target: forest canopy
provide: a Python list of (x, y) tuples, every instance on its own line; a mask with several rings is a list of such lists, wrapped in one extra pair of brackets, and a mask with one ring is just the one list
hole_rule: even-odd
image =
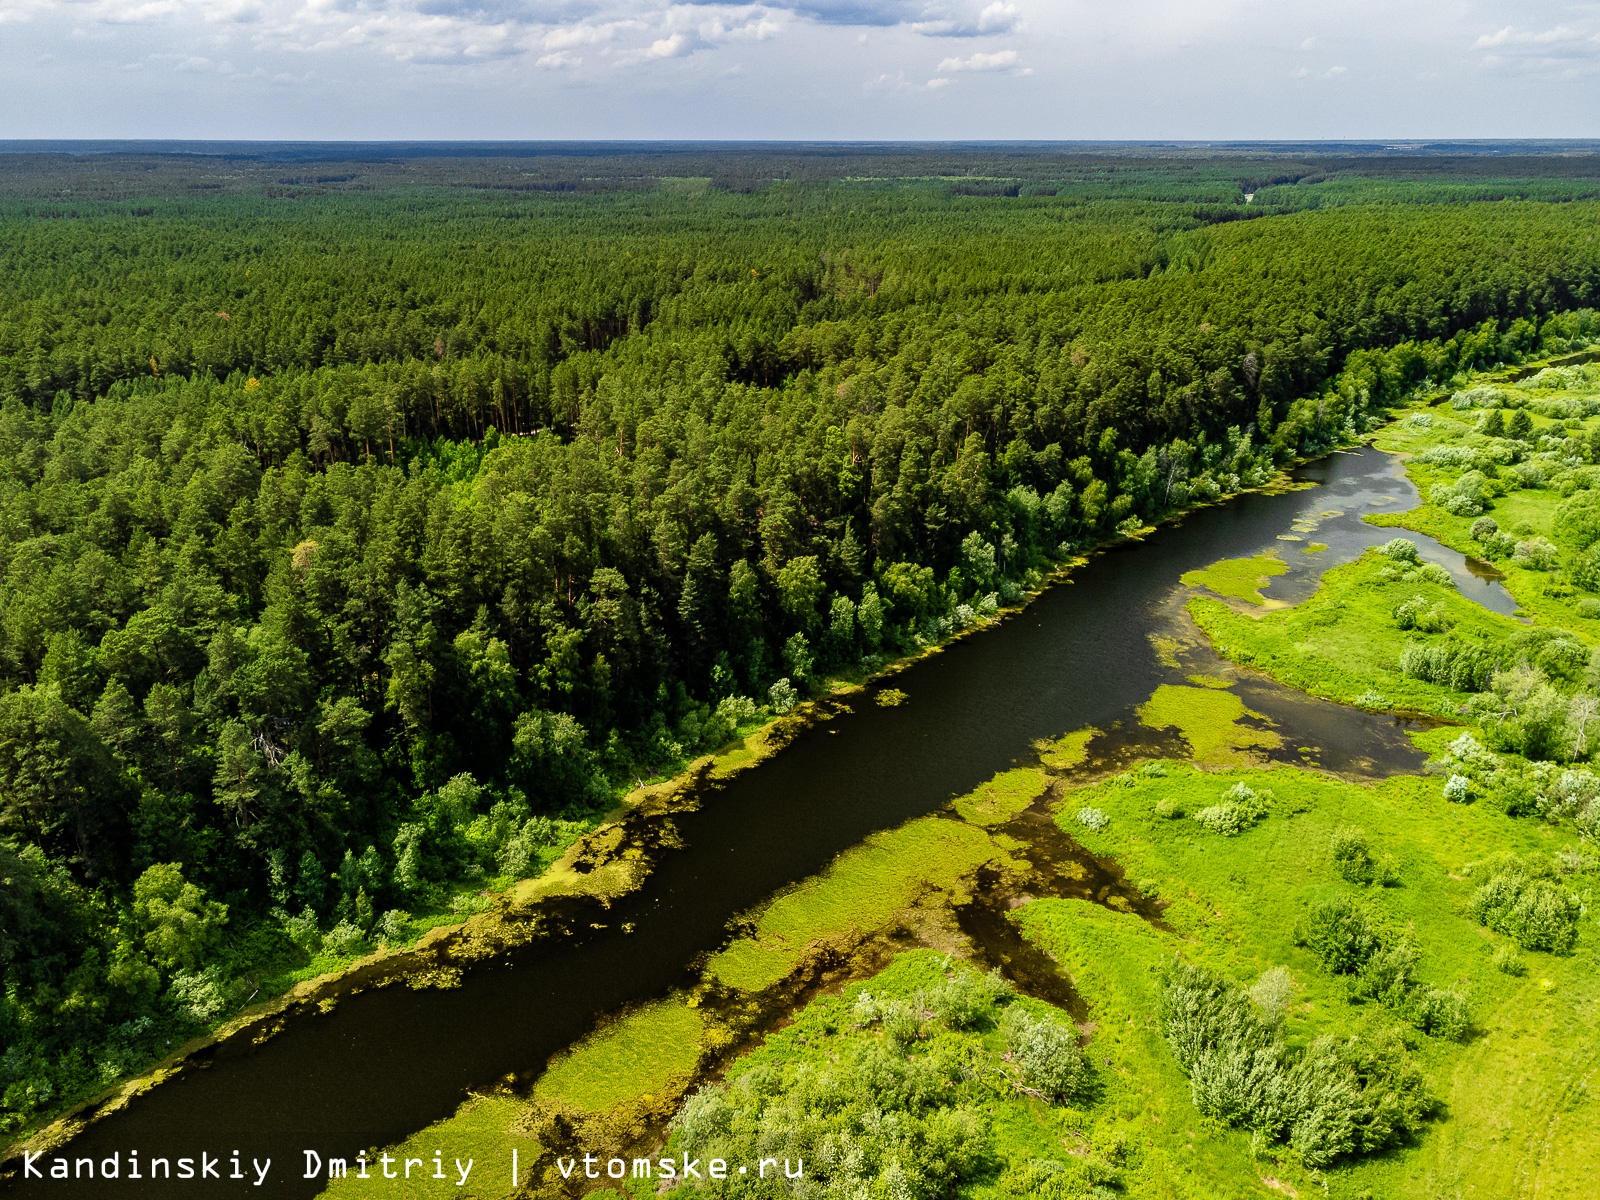
[(806, 180), (727, 189), (695, 177), (592, 192), (420, 187), (72, 200), (7, 191), (0, 236), (0, 1130), (126, 1072), (321, 948), (340, 954), (404, 935), (411, 914), (446, 907), (456, 884), (530, 874), (637, 779), (669, 771), (800, 698), (829, 673), (861, 671), (952, 634), (1095, 542), (1267, 480), (1279, 464), (1353, 439), (1419, 385), (1600, 335), (1595, 203), (1459, 203), (1458, 182), (1335, 179), (1338, 204), (1245, 206), (1234, 163), (1201, 190), (1151, 171), (1119, 199), (1098, 183), (1004, 186)]

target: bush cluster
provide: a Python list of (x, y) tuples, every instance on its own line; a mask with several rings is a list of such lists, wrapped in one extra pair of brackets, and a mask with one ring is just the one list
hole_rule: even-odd
[(1469, 910), (1480, 924), (1506, 935), (1523, 948), (1561, 954), (1570, 953), (1577, 939), (1579, 921), (1584, 911), (1583, 902), (1578, 895), (1541, 872), (1537, 866), (1515, 858), (1506, 858), (1491, 867), (1487, 879), (1473, 894)]
[(1268, 814), (1274, 796), (1269, 789), (1256, 790), (1241, 781), (1236, 783), (1225, 792), (1220, 802), (1202, 809), (1195, 814), (1193, 819), (1208, 831), (1225, 836), (1236, 836), (1258, 823)]
[(1375, 1001), (1394, 1010), (1424, 1033), (1451, 1040), (1463, 1039), (1470, 1030), (1471, 1020), (1466, 996), (1460, 991), (1426, 985), (1414, 975), (1421, 955), (1410, 938), (1388, 936), (1371, 918), (1366, 910), (1343, 894), (1310, 905), (1296, 928), (1296, 942), (1310, 949), (1331, 973), (1349, 976), (1348, 989), (1351, 999)]
[[(1093, 1077), (1073, 1026), (1063, 1018), (1026, 1012), (1000, 977), (956, 966), (940, 984), (911, 996), (885, 999), (860, 991), (843, 1026), (829, 1027), (822, 1050), (785, 1058), (759, 1057), (726, 1083), (709, 1085), (690, 1097), (670, 1126), (670, 1144), (679, 1151), (736, 1162), (805, 1159), (804, 1183), (736, 1176), (703, 1185), (709, 1195), (739, 1198), (782, 1195), (942, 1198), (997, 1170), (988, 1111), (996, 1097), (1023, 1091), (1061, 1103), (1089, 1096)], [(1085, 1186), (1116, 1185), (1120, 1145), (1107, 1141), (1088, 1161), (1070, 1166), (1048, 1160), (1016, 1164), (1000, 1181), (1009, 1194), (1078, 1197)], [(997, 1030), (1005, 1050), (998, 1056), (984, 1045), (988, 1032)], [(1017, 1190), (1037, 1183), (1038, 1193)]]
[(1435, 1108), (1420, 1074), (1400, 1040), (1391, 1033), (1376, 1032), (1344, 1040), (1322, 1037), (1298, 1053), (1285, 1043), (1275, 1021), (1264, 1018), (1238, 988), (1205, 969), (1176, 959), (1164, 983), (1161, 1022), (1169, 1047), (1190, 1081), (1193, 1103), (1202, 1115), (1233, 1127), (1250, 1129), (1268, 1144), (1285, 1143), (1308, 1167), (1321, 1168), (1340, 1159), (1378, 1153), (1415, 1135)]

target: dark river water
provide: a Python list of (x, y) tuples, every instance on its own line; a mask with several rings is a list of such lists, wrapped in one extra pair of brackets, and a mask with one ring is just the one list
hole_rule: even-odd
[[(1293, 568), (1266, 591), (1268, 597), (1303, 597), (1322, 570), (1398, 533), (1362, 524), (1362, 512), (1404, 510), (1417, 499), (1391, 457), (1370, 450), (1332, 456), (1298, 473), (1315, 488), (1239, 498), (1098, 557), (1019, 613), (892, 678), (909, 702), (882, 708), (861, 696), (849, 712), (808, 730), (768, 762), (716, 787), (698, 810), (675, 818), (684, 848), (667, 853), (639, 892), (617, 903), (582, 937), (533, 946), (468, 972), (462, 986), (450, 990), (375, 989), (345, 999), (329, 1014), (292, 1018), (284, 1032), (260, 1045), (224, 1044), (208, 1052), (205, 1065), (155, 1089), (84, 1132), (62, 1152), (71, 1159), (112, 1154), (243, 1156), (274, 1160), (267, 1187), (225, 1178), (205, 1183), (9, 1182), (7, 1194), (64, 1196), (310, 1196), (317, 1184), (297, 1179), (305, 1148), (348, 1157), (363, 1147), (389, 1144), (454, 1111), (466, 1092), (512, 1075), (532, 1079), (550, 1055), (581, 1037), (600, 1015), (683, 983), (690, 963), (726, 940), (728, 920), (791, 881), (810, 875), (868, 834), (933, 811), (1029, 754), (1030, 742), (1090, 725), (1107, 730), (1162, 683), (1182, 680), (1158, 661), (1150, 636), (1173, 626), (1178, 575), (1220, 559), (1278, 549)], [(1315, 746), (1318, 761), (1334, 770), (1412, 770), (1421, 762), (1394, 718), (1310, 700), (1257, 679), (1240, 685), (1249, 706), (1275, 720), (1288, 746)], [(1498, 584), (1470, 573), (1458, 554), (1406, 533), (1453, 573), (1467, 593), (1504, 612), (1513, 606)], [(1329, 550), (1311, 555), (1281, 534), (1326, 543)]]

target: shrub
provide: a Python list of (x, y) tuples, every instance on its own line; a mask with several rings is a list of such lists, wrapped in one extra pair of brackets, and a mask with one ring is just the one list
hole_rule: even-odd
[(1349, 974), (1358, 971), (1379, 947), (1379, 941), (1365, 912), (1346, 896), (1340, 895), (1328, 900), (1312, 904), (1296, 929), (1296, 940), (1317, 955), (1326, 969), (1338, 974)]
[(792, 710), (799, 701), (799, 695), (788, 678), (781, 678), (769, 688), (769, 701), (772, 711), (776, 714), (782, 715)]
[(349, 921), (341, 921), (328, 931), (323, 940), (323, 950), (340, 957), (345, 957), (363, 953), (367, 948), (366, 939), (359, 927)]
[(922, 1032), (922, 1020), (913, 1007), (905, 1003), (893, 1002), (882, 1006), (880, 1013), (880, 1020), (886, 1036), (896, 1050), (902, 1051), (921, 1038)]
[(1156, 816), (1168, 820), (1180, 818), (1184, 815), (1179, 805), (1169, 797), (1160, 797), (1155, 802), (1153, 809)]
[(998, 1005), (1011, 996), (1011, 988), (996, 970), (984, 975), (968, 970), (958, 970), (944, 982), (929, 991), (926, 997), (928, 1007), (951, 1029), (962, 1030), (972, 1029), (992, 1019)]
[(1292, 976), (1286, 967), (1279, 965), (1268, 969), (1248, 991), (1248, 996), (1261, 1012), (1267, 1021), (1274, 1024), (1280, 1023), (1287, 1012), (1293, 993), (1294, 986)]
[(1421, 956), (1415, 945), (1405, 938), (1389, 946), (1378, 945), (1361, 964), (1355, 979), (1351, 982), (1350, 991), (1352, 996), (1358, 999), (1376, 1001), (1395, 1008), (1403, 1007), (1417, 983), (1413, 972)]
[(1376, 548), (1378, 552), (1398, 563), (1414, 565), (1420, 563), (1420, 553), (1416, 544), (1410, 540), (1402, 537), (1396, 537)]
[(538, 871), (541, 850), (556, 840), (555, 826), (548, 818), (540, 816), (527, 819), (505, 843), (497, 856), (497, 866), (501, 873), (512, 878), (524, 878)]
[(308, 905), (299, 916), (281, 915), (280, 919), (287, 937), (309, 955), (314, 955), (321, 949), (322, 939), (315, 912)]
[(1458, 1041), (1465, 1039), (1471, 1027), (1470, 1012), (1467, 997), (1460, 991), (1426, 987), (1417, 994), (1409, 1014), (1416, 1027), (1429, 1035), (1447, 1040)]
[(1407, 676), (1462, 692), (1480, 692), (1487, 686), (1494, 669), (1494, 659), (1486, 649), (1450, 638), (1440, 643), (1411, 642), (1401, 651), (1398, 668)]
[(1515, 543), (1512, 559), (1514, 565), (1537, 571), (1550, 571), (1560, 564), (1560, 557), (1556, 547), (1545, 538), (1536, 536)]
[(1557, 539), (1578, 550), (1586, 550), (1600, 540), (1600, 497), (1592, 491), (1578, 491), (1555, 506), (1555, 520), (1550, 521), (1550, 531)]
[(1239, 781), (1225, 793), (1220, 803), (1206, 808), (1195, 814), (1194, 819), (1209, 831), (1225, 836), (1236, 836), (1259, 822), (1269, 811), (1271, 796), (1269, 791), (1258, 792)]
[(1161, 1023), (1170, 1049), (1190, 1080), (1192, 1099), (1201, 1115), (1231, 1126), (1251, 1128), (1267, 1144), (1285, 1140), (1307, 1166), (1321, 1168), (1341, 1157), (1378, 1152), (1415, 1132), (1435, 1108), (1418, 1071), (1397, 1037), (1387, 1032), (1341, 1041), (1324, 1036), (1298, 1056), (1284, 1044), (1274, 1024), (1259, 1017), (1237, 989), (1204, 969), (1177, 961), (1169, 971), (1162, 993)]
[(1424, 581), (1442, 587), (1454, 587), (1454, 580), (1448, 570), (1435, 563), (1425, 563), (1416, 569), (1417, 577)]
[(1508, 936), (1524, 949), (1543, 950), (1558, 954), (1570, 952), (1576, 940), (1583, 905), (1578, 896), (1547, 879), (1532, 877), (1516, 864), (1496, 871), (1473, 895), (1470, 907), (1472, 914), (1482, 925)]
[(1498, 523), (1493, 517), (1483, 516), (1475, 520), (1470, 529), (1470, 535), (1473, 539), (1481, 542), (1491, 535), (1497, 533), (1499, 529)]
[(1446, 781), (1443, 790), (1444, 799), (1453, 803), (1466, 803), (1472, 799), (1472, 788), (1471, 781), (1465, 776), (1458, 774), (1452, 774)]
[(1392, 615), (1401, 630), (1415, 630), (1426, 633), (1437, 633), (1446, 631), (1451, 623), (1447, 615), (1443, 601), (1437, 601), (1430, 605), (1426, 597), (1418, 594), (1394, 607)]
[(1336, 829), (1332, 836), (1330, 844), (1330, 855), (1336, 873), (1348, 882), (1363, 884), (1374, 882), (1375, 866), (1366, 837), (1359, 828), (1345, 826)]
[(383, 913), (376, 923), (374, 934), (385, 944), (395, 944), (405, 941), (409, 931), (411, 915), (403, 909), (390, 909)]
[(1500, 972), (1513, 977), (1520, 977), (1527, 975), (1527, 965), (1512, 945), (1501, 945), (1495, 949), (1492, 960), (1495, 967)]
[(1086, 806), (1079, 809), (1076, 816), (1079, 823), (1092, 831), (1099, 831), (1105, 829), (1109, 824), (1110, 819), (1104, 811), (1098, 808)]
[(1008, 1049), (1022, 1083), (1052, 1099), (1070, 1101), (1083, 1098), (1088, 1092), (1090, 1081), (1089, 1067), (1079, 1046), (1076, 1030), (1069, 1024), (1054, 1020), (1035, 1018), (1020, 1008), (1014, 1007), (1007, 1010), (1002, 1026)]
[(225, 979), (219, 965), (213, 964), (202, 971), (179, 970), (174, 973), (168, 988), (168, 998), (182, 1020), (197, 1027), (209, 1025), (223, 1015), (234, 1003), (234, 992)]

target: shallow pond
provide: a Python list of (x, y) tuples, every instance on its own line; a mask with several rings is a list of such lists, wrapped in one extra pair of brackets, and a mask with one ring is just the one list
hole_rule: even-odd
[[(1178, 575), (1221, 559), (1297, 547), (1280, 533), (1328, 543), (1323, 554), (1284, 553), (1294, 565), (1266, 593), (1286, 600), (1307, 594), (1321, 571), (1395, 534), (1360, 523), (1363, 511), (1397, 511), (1414, 505), (1416, 496), (1390, 456), (1368, 450), (1332, 456), (1299, 472), (1314, 488), (1237, 499), (1110, 551), (1009, 619), (892, 677), (908, 701), (885, 708), (860, 695), (849, 710), (802, 733), (781, 754), (711, 790), (698, 810), (674, 817), (683, 848), (668, 852), (640, 891), (610, 907), (572, 913), (572, 937), (537, 944), (467, 972), (461, 986), (448, 990), (383, 987), (347, 997), (327, 1014), (290, 1018), (285, 1031), (257, 1046), (244, 1037), (207, 1051), (202, 1065), (91, 1126), (63, 1151), (70, 1157), (230, 1154), (273, 1159), (272, 1180), (254, 1195), (310, 1196), (318, 1185), (298, 1178), (305, 1149), (349, 1157), (364, 1147), (389, 1144), (453, 1111), (467, 1090), (510, 1077), (531, 1082), (550, 1055), (583, 1035), (599, 1015), (667, 991), (688, 978), (692, 962), (727, 939), (729, 920), (786, 884), (814, 873), (869, 833), (933, 811), (1031, 753), (1031, 743), (1087, 726), (1128, 733), (1128, 746), (1137, 750), (1132, 711), (1161, 683), (1180, 682), (1210, 651), (1189, 641), (1184, 662), (1163, 664), (1151, 639), (1182, 624)], [(1395, 718), (1327, 704), (1236, 672), (1231, 677), (1248, 707), (1270, 719), (1286, 747), (1279, 757), (1361, 775), (1416, 769), (1422, 760)], [(1423, 548), (1491, 607), (1511, 611), (1503, 588), (1472, 576), (1459, 556), (1436, 545)], [(102, 1196), (109, 1184), (51, 1183), (51, 1196)], [(193, 1184), (134, 1184), (140, 1196), (198, 1195)], [(205, 1193), (213, 1195), (249, 1184), (225, 1180)]]

